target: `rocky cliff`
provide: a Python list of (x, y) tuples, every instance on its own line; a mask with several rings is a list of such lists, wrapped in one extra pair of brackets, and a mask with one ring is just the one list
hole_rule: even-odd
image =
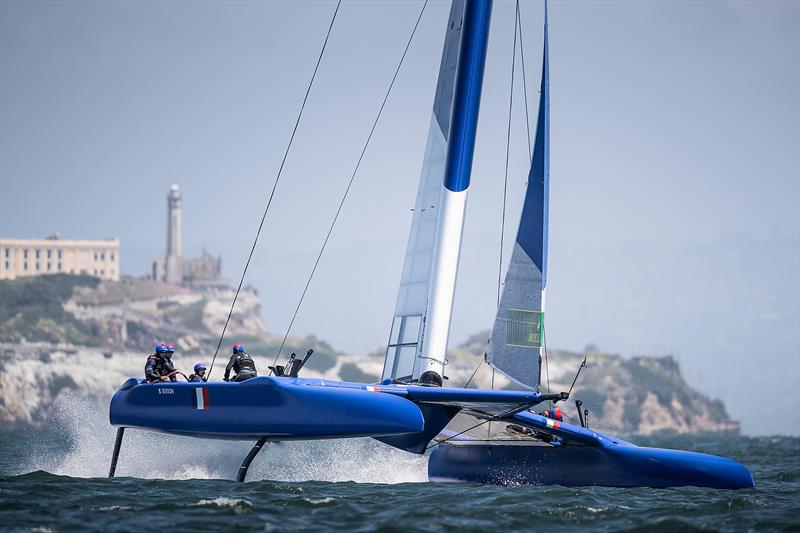
[[(104, 282), (92, 278), (57, 275), (0, 283), (0, 422), (8, 424), (37, 424), (45, 421), (54, 402), (63, 395), (92, 396), (105, 403), (126, 377), (142, 375), (144, 362), (153, 344), (170, 340), (177, 346), (175, 364), (187, 373), (198, 360), (210, 364), (234, 291), (217, 289), (197, 290), (143, 280)], [(721, 401), (708, 398), (685, 383), (675, 360), (669, 356), (624, 358), (590, 349), (584, 354), (550, 350), (543, 371), (543, 388), (555, 391), (567, 391), (585, 354), (588, 362), (571, 396), (582, 401), (590, 413), (590, 426), (627, 433), (738, 431), (738, 424), (729, 418)], [(269, 334), (262, 318), (258, 293), (249, 289), (240, 293), (223, 348), (215, 363), (212, 379), (220, 379), (227, 360), (230, 343), (243, 342), (261, 370), (272, 364), (282, 339)], [(364, 382), (377, 381), (383, 367), (383, 348), (368, 356), (345, 355), (318, 338), (288, 338), (281, 359), (314, 347), (315, 353), (303, 373), (308, 376)], [(447, 371), (449, 386), (463, 386), (477, 368), (470, 386), (504, 388), (512, 386), (508, 380), (481, 363), (488, 333), (481, 333), (449, 352)], [(577, 417), (573, 401), (563, 406), (566, 414)]]
[[(570, 401), (560, 406), (573, 420), (578, 418), (574, 400), (582, 400), (584, 409), (589, 409), (590, 426), (599, 429), (630, 434), (722, 432), (739, 432), (739, 423), (729, 417), (721, 400), (710, 398), (689, 386), (682, 377), (677, 361), (672, 356), (624, 358), (618, 355), (601, 352), (594, 347), (588, 347), (584, 353), (578, 353), (548, 349), (547, 357), (542, 366), (542, 390), (554, 392), (568, 391), (578, 369), (585, 357), (587, 363), (574, 387)], [(462, 386), (476, 368), (479, 368), (471, 384), (482, 388), (490, 388), (494, 379), (494, 388), (512, 388), (510, 381), (484, 364), (480, 365), (489, 335), (487, 331), (476, 335), (448, 354), (450, 382), (453, 386)]]

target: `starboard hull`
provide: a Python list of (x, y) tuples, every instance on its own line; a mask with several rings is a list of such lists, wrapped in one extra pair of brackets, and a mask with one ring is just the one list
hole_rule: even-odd
[(611, 444), (604, 447), (462, 443), (456, 444), (442, 443), (431, 453), (428, 470), (430, 480), (436, 482), (518, 485), (604, 486), (611, 487), (652, 487), (656, 488), (694, 486), (722, 489), (740, 489), (754, 487), (751, 473), (743, 466), (729, 459), (706, 454), (684, 451), (642, 447), (626, 444)]

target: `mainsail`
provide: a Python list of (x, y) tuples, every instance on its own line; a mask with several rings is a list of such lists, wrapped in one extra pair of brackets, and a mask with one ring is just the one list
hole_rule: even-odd
[(541, 356), (544, 338), (544, 314), (547, 266), (549, 180), (549, 80), (547, 26), (547, 12), (545, 6), (544, 46), (541, 85), (536, 134), (531, 165), (521, 219), (490, 341), (487, 359), (492, 366), (521, 385), (537, 388), (540, 382)]
[(382, 378), (400, 378), (414, 375), (415, 362), (422, 345), (422, 331), (428, 296), (437, 221), (437, 210), (444, 174), (460, 40), (465, 4), (465, 0), (454, 0), (451, 7), (440, 66), (426, 148), (397, 300)]

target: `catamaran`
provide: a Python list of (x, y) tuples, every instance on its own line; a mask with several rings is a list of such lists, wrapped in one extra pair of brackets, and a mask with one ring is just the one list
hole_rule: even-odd
[(423, 164), (381, 382), (368, 384), (298, 377), (305, 360), (292, 359), (290, 366), (274, 368), (275, 374), (241, 382), (151, 383), (131, 377), (115, 393), (110, 404), (110, 423), (118, 428), (109, 476), (113, 478), (126, 427), (193, 437), (256, 441), (236, 475), (243, 482), (252, 461), (267, 442), (368, 437), (413, 454), (429, 454), (428, 471), (430, 481), (505, 484), (558, 484), (566, 486), (657, 487), (692, 486), (732, 489), (754, 487), (752, 476), (744, 466), (727, 458), (686, 451), (641, 447), (588, 428), (584, 420), (575, 425), (535, 413), (534, 408), (568, 400), (569, 393), (542, 393), (540, 386), (547, 270), (550, 134), (548, 36), (546, 4), (541, 86), (531, 164), (519, 226), (486, 354), (486, 362), (519, 386), (518, 390), (490, 390), (444, 387), (443, 377), (477, 127), (492, 8), (492, 0), (453, 0), (448, 20)]

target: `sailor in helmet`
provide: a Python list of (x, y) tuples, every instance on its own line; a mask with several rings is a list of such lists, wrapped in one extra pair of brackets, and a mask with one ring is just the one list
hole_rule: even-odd
[(232, 380), (238, 382), (244, 381), (257, 376), (256, 368), (253, 359), (245, 350), (242, 344), (234, 344), (232, 351), (232, 355), (228, 364), (225, 370), (224, 381), (229, 381), (230, 372), (233, 370), (235, 374)]
[(154, 353), (148, 357), (145, 367), (145, 376), (148, 382), (154, 382), (170, 380), (171, 381), (177, 381), (175, 374), (175, 369), (171, 361), (172, 352), (174, 352), (174, 348), (170, 348), (163, 344), (155, 346)]
[(563, 421), (563, 415), (560, 409), (556, 407), (552, 407), (551, 409), (546, 410), (541, 414), (546, 417), (555, 420), (559, 421)]
[(188, 381), (191, 382), (205, 382), (205, 375), (207, 368), (203, 363), (197, 363), (194, 367), (194, 373), (189, 376)]

